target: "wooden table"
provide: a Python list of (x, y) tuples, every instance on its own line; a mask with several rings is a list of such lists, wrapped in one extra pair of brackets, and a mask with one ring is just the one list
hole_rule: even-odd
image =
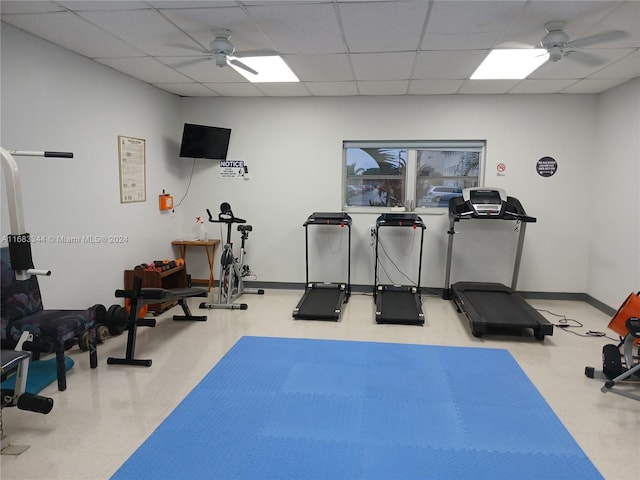
[(208, 290), (209, 292), (214, 285), (214, 261), (215, 247), (221, 242), (217, 239), (212, 239), (210, 240), (176, 240), (172, 241), (172, 245), (178, 247), (180, 253), (180, 257), (184, 259), (186, 265), (186, 259), (187, 247), (191, 246), (194, 247), (204, 247), (206, 251), (209, 269), (209, 279), (200, 279), (192, 278), (191, 283), (203, 283), (208, 285)]

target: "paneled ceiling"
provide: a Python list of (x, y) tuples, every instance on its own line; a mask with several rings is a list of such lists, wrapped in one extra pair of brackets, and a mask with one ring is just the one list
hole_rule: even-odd
[[(539, 0), (507, 1), (456, 1), (452, 0), (390, 1), (325, 0), (255, 1), (1, 1), (2, 21), (137, 79), (177, 95), (203, 97), (400, 95), (457, 94), (543, 94), (548, 93), (589, 94), (602, 92), (640, 76), (640, 1), (561, 1)], [(470, 76), (492, 48), (537, 47), (545, 33), (545, 22), (566, 20), (565, 32), (572, 40), (613, 30), (626, 31), (626, 38), (581, 48), (596, 62), (582, 62), (580, 54), (566, 56), (558, 62), (547, 62), (525, 80), (469, 80)], [(236, 51), (273, 50), (279, 52), (302, 82), (252, 84), (230, 67), (218, 67), (206, 53), (217, 29), (229, 28)]]

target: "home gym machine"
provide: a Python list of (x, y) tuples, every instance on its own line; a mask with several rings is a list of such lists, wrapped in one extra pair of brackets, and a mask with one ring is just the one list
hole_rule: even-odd
[[(350, 277), (351, 231), (352, 218), (347, 214), (342, 212), (338, 213), (321, 213), (315, 212), (309, 216), (303, 225), (305, 229), (305, 249), (306, 283), (305, 292), (293, 312), (293, 319), (322, 320), (339, 321), (342, 311), (342, 305), (348, 302), (351, 292)], [(348, 233), (347, 266), (347, 283), (315, 282), (309, 282), (309, 238), (308, 227), (311, 225), (340, 226), (341, 234), (346, 226)]]
[[(31, 245), (32, 237), (26, 230), (22, 202), (22, 194), (20, 178), (18, 167), (14, 157), (19, 156), (55, 158), (73, 158), (73, 152), (7, 150), (0, 147), (0, 155), (2, 162), (2, 172), (5, 178), (5, 183), (10, 232), (7, 236), (11, 267), (14, 272), (16, 281), (23, 282), (30, 280), (32, 276), (50, 276), (52, 271), (34, 268)], [(56, 343), (55, 347), (58, 387), (61, 391), (66, 389), (66, 372), (64, 358), (64, 343), (61, 337), (69, 333), (74, 328), (66, 322), (62, 325), (55, 322), (55, 318), (42, 316), (39, 320), (33, 320), (30, 325), (21, 330), (41, 331), (46, 329), (48, 334), (53, 332)], [(80, 327), (88, 326), (88, 346), (90, 361), (90, 368), (97, 368), (97, 345), (95, 325), (90, 322), (79, 322)], [(30, 344), (36, 360), (43, 351), (49, 350), (40, 342), (25, 342), (25, 346)], [(61, 309), (60, 313), (66, 312)]]
[[(423, 250), (424, 232), (426, 228), (421, 218), (415, 214), (399, 213), (386, 213), (379, 216), (376, 222), (375, 233), (375, 256), (374, 279), (374, 301), (376, 305), (375, 319), (378, 324), (424, 325), (425, 318), (422, 310), (420, 280), (421, 276)], [(418, 264), (418, 275), (416, 285), (412, 286), (379, 284), (378, 274), (380, 261), (379, 253), (380, 237), (380, 231), (381, 227), (409, 227), (415, 231), (419, 227), (421, 231), (419, 259)]]
[[(246, 293), (253, 294), (264, 294), (264, 289), (251, 289), (244, 286), (243, 278), (252, 274), (249, 266), (244, 264), (244, 258), (246, 254), (245, 244), (252, 229), (252, 225), (246, 225), (246, 220), (234, 216), (229, 203), (223, 202), (220, 206), (220, 212), (217, 219), (213, 217), (209, 209), (206, 209), (210, 222), (226, 224), (227, 228), (226, 240), (221, 255), (220, 275), (218, 281), (218, 303), (212, 303), (202, 302), (198, 308), (205, 309), (239, 309), (246, 310), (249, 306), (245, 303), (234, 303), (235, 299)], [(240, 258), (236, 258), (233, 252), (233, 243), (231, 239), (232, 224), (239, 224), (237, 229), (241, 234)]]
[[(480, 337), (491, 329), (495, 329), (495, 333), (505, 333), (505, 329), (532, 329), (536, 339), (544, 340), (545, 335), (553, 335), (553, 325), (516, 293), (516, 288), (526, 228), (527, 223), (536, 222), (536, 218), (527, 215), (522, 205), (516, 198), (507, 196), (503, 189), (477, 187), (463, 189), (463, 196), (451, 198), (449, 204), (449, 219), (448, 242), (445, 285), (442, 298), (454, 301), (457, 311), (463, 313), (468, 320), (472, 334), (476, 337)], [(476, 282), (457, 282), (450, 286), (453, 240), (455, 229), (455, 223), (465, 219), (488, 220), (507, 220), (519, 222), (519, 233), (512, 278), (510, 287), (498, 283)]]

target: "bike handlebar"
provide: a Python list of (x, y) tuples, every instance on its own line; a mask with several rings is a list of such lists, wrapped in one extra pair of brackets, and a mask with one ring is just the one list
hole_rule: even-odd
[[(228, 204), (221, 204), (221, 211), (218, 215), (218, 219), (214, 218), (209, 209), (206, 209), (209, 218), (208, 221), (215, 223), (224, 223), (228, 224), (239, 223), (246, 223), (246, 220), (241, 218), (235, 217)], [(223, 208), (224, 205), (227, 208)]]

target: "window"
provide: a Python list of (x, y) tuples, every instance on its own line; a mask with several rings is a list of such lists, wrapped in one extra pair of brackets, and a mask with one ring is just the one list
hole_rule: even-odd
[(415, 208), (448, 207), (450, 197), (462, 195), (462, 189), (479, 185), (484, 147), (484, 142), (433, 142), (429, 141), (381, 142), (367, 142), (345, 141), (343, 145), (344, 155), (344, 177), (343, 204), (348, 211), (369, 211), (382, 208), (401, 207), (411, 210)]

